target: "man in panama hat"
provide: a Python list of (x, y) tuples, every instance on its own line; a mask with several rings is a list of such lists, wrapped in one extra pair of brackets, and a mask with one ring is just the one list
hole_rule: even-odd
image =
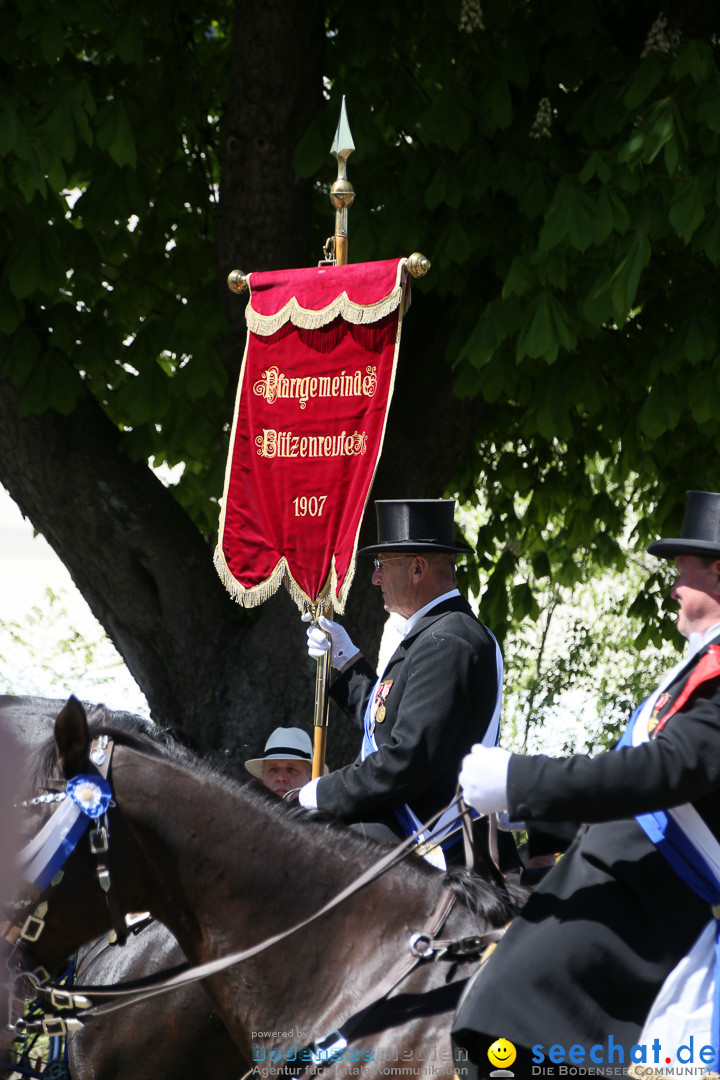
[[(300, 803), (308, 808), (316, 807), (352, 824), (361, 823), (366, 834), (394, 841), (411, 833), (454, 798), (460, 761), (474, 743), (485, 740), (493, 746), (497, 738), (503, 662), (496, 641), (456, 588), (455, 557), (473, 550), (454, 538), (454, 500), (379, 500), (376, 504), (378, 540), (358, 553), (374, 555), (373, 583), (381, 589), (385, 608), (403, 619), (397, 647), (380, 674), (366, 661), (341, 625), (326, 619), (308, 630), (308, 652), (315, 658), (332, 648), (332, 665), (341, 672), (330, 693), (363, 734), (362, 749), (356, 761), (301, 788)], [(444, 865), (440, 830), (420, 838), (438, 865)], [(458, 840), (444, 840), (446, 850)]]
[(283, 796), (289, 791), (301, 787), (310, 780), (312, 769), (312, 745), (309, 735), (299, 727), (278, 727), (268, 736), (262, 757), (250, 759), (245, 762), (245, 768), (254, 776), (262, 780), (263, 784), (278, 795)]
[(526, 823), (584, 821), (571, 847), (542, 880), (486, 964), (478, 971), (460, 1003), (452, 1032), (457, 1048), (456, 1071), (461, 1078), (493, 1075), (488, 1052), (498, 1037), (513, 1043), (516, 1053), (515, 1076), (559, 1075), (558, 1066), (596, 1075), (665, 1075), (680, 1062), (719, 1069), (720, 1011), (711, 999), (715, 940), (720, 896), (720, 493), (689, 491), (681, 537), (654, 541), (647, 551), (675, 562), (676, 576), (671, 595), (678, 605), (677, 630), (688, 639), (688, 650), (634, 714), (616, 749), (593, 758), (580, 755), (567, 759), (518, 755), (478, 746), (465, 758), (459, 779), (466, 799), (480, 814), (508, 810), (512, 820)]

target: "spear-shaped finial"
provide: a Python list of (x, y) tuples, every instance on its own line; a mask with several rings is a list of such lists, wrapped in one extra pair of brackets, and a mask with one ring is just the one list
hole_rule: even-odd
[(348, 247), (347, 212), (355, 197), (355, 192), (347, 177), (347, 158), (355, 148), (348, 121), (344, 96), (343, 96), (339, 121), (330, 152), (338, 159), (338, 175), (330, 190), (330, 199), (336, 210), (334, 244), (334, 260), (337, 265), (345, 265), (348, 261)]

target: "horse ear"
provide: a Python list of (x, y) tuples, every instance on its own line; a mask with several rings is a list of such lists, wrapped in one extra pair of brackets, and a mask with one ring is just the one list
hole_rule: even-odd
[(57, 754), (64, 776), (68, 779), (80, 772), (87, 763), (90, 743), (89, 731), (85, 711), (82, 705), (75, 696), (71, 696), (55, 721), (54, 732)]

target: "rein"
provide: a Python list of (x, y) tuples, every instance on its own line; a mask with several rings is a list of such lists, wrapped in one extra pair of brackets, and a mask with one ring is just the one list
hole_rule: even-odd
[[(323, 916), (401, 861), (421, 833), (430, 828), (448, 810), (456, 805), (461, 823), (467, 865), (471, 869), (473, 860), (470, 812), (458, 794), (454, 799), (414, 833), (373, 864), (357, 878), (307, 918), (251, 947), (220, 958), (192, 966), (187, 965), (121, 986), (109, 987), (74, 986), (71, 991), (48, 985), (49, 976), (43, 968), (35, 972), (18, 972), (18, 978), (27, 978), (38, 998), (46, 1000), (56, 1009), (80, 1010), (93, 1008), (87, 1019), (109, 1013), (218, 973), (258, 954), (291, 936)], [(504, 928), (487, 930), (480, 934), (456, 940), (436, 940), (455, 902), (455, 894), (446, 886), (422, 930), (411, 935), (405, 952), (380, 982), (366, 993), (347, 1021), (308, 1048), (312, 1059), (308, 1068), (328, 1061), (328, 1054), (337, 1056), (347, 1044), (348, 1037), (372, 1008), (387, 996), (418, 964), (442, 959), (457, 962), (477, 959), (490, 944), (497, 942), (504, 932)], [(82, 1027), (83, 1023), (75, 1017), (64, 1018), (47, 1015), (40, 1021), (29, 1023), (19, 1019), (14, 1026), (22, 1034), (37, 1030), (54, 1035)], [(48, 905), (46, 900), (26, 921), (15, 945), (21, 940), (36, 941), (41, 934)], [(98, 881), (106, 896), (117, 935), (117, 926), (110, 898), (115, 896), (106, 860), (98, 865)], [(122, 920), (122, 936), (118, 934), (121, 944), (127, 937), (127, 928), (115, 900), (116, 915)], [(104, 843), (99, 854), (108, 855), (108, 833), (106, 816)], [(103, 762), (107, 776), (112, 752), (111, 741)], [(94, 1006), (92, 999), (107, 999), (104, 1004)], [(61, 871), (50, 883), (56, 886), (62, 876)], [(91, 832), (91, 852), (98, 854), (94, 849)]]

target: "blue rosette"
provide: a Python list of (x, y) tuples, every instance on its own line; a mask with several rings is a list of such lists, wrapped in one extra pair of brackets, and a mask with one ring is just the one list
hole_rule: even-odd
[(98, 775), (79, 775), (68, 781), (66, 789), (68, 795), (84, 814), (92, 819), (96, 819), (106, 812), (112, 799), (112, 793), (109, 783), (102, 777)]

